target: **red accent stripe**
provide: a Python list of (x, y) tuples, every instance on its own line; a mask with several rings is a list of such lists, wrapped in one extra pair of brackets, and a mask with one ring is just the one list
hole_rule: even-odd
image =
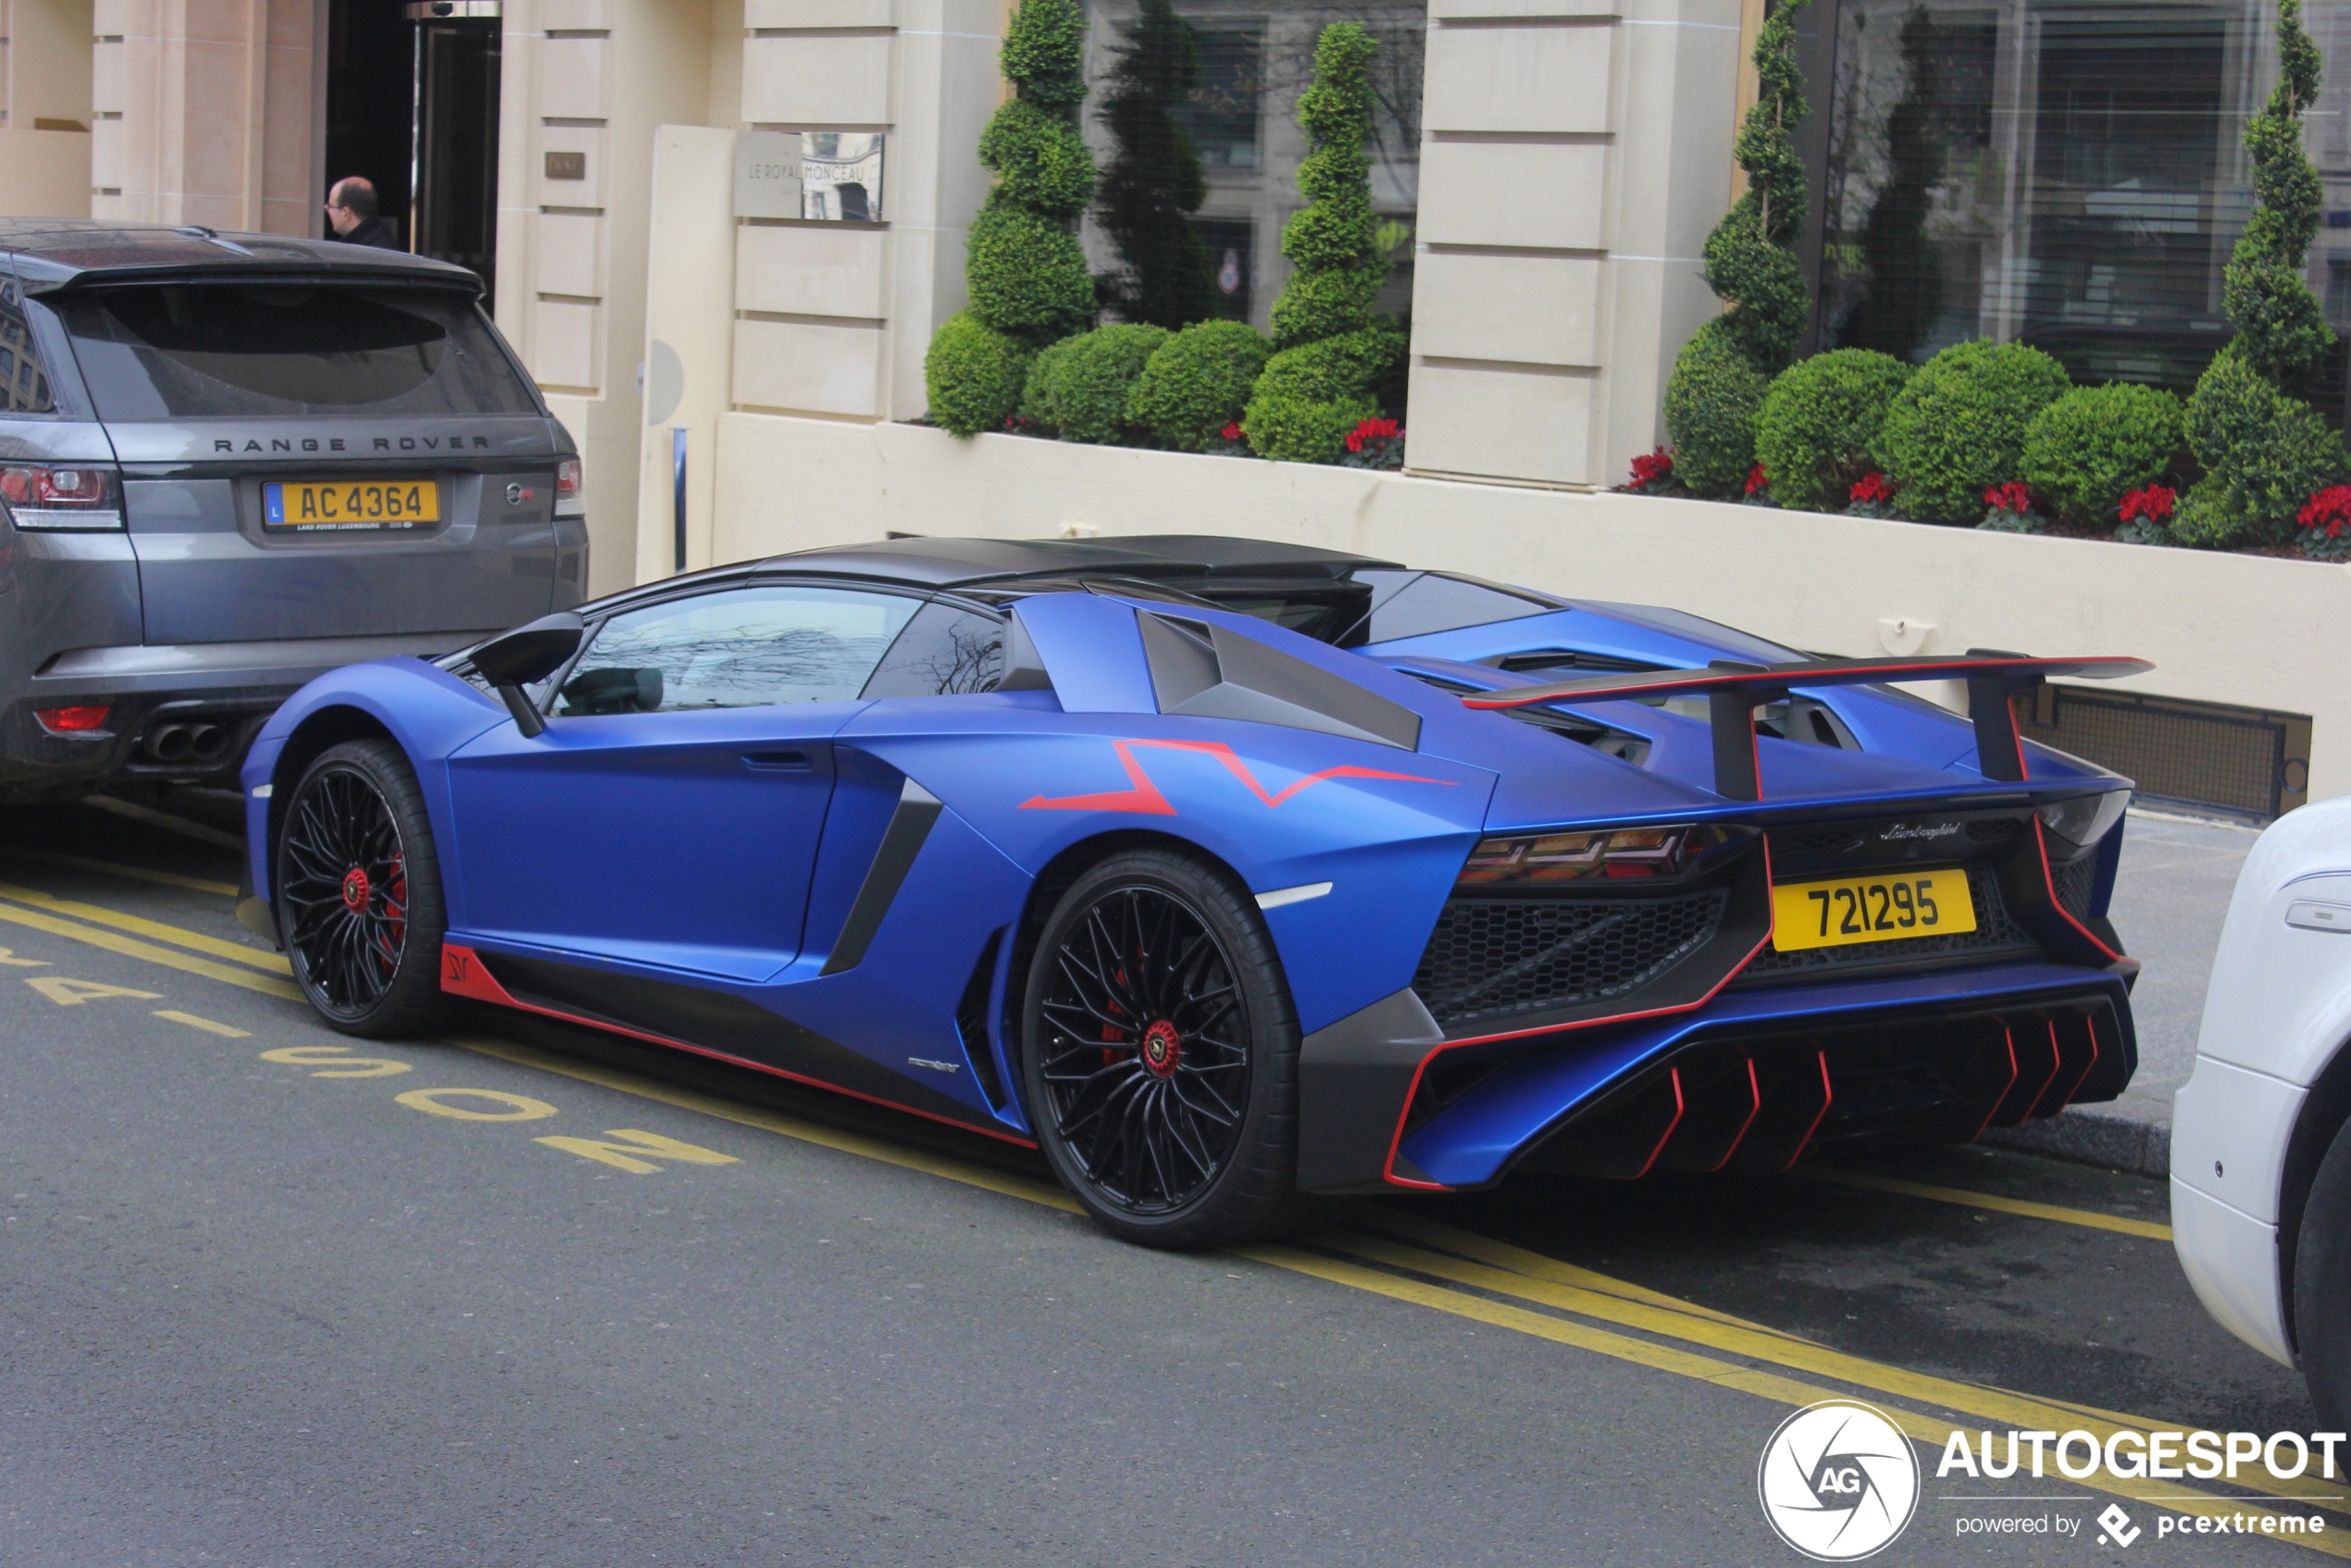
[(1833, 1101), (1834, 1094), (1833, 1085), (1824, 1051), (1817, 1053), (1820, 1065), (1823, 1090), (1823, 1100), (1820, 1110), (1785, 1165), (1782, 1167), (1783, 1171), (1792, 1170), (1804, 1155)]
[[(2096, 1066), (2100, 1053), (2093, 1015), (2085, 1015), (2083, 1021), (2090, 1040), (2091, 1050), (2090, 1060), (2057, 1101), (2056, 1109), (2060, 1110), (2072, 1100)], [(2053, 1019), (2052, 1026), (2053, 1034), (2056, 1027)]]
[(1268, 791), (1229, 745), (1220, 742), (1151, 739), (1137, 740), (1116, 739), (1112, 742), (1132, 786), (1129, 790), (1053, 798), (1038, 795), (1021, 803), (1021, 809), (1101, 810), (1166, 815), (1178, 814), (1146, 774), (1132, 753), (1138, 747), (1195, 752), (1214, 756), (1269, 809), (1276, 808), (1312, 785), (1334, 778), (1352, 778), (1419, 782), (1452, 787), (1452, 781), (1352, 765), (1343, 765), (1303, 776), (1277, 793)]
[(2053, 869), (2047, 850), (2045, 827), (2036, 812), (2033, 819), (2049, 905), (2110, 962), (2119, 962), (2125, 956), (2108, 945), (2065, 908), (2055, 889)]
[(1648, 1158), (1631, 1178), (1637, 1180), (1648, 1174), (1662, 1152), (1686, 1114), (1686, 1102), (1680, 1081), (1678, 1068), (1669, 1068), (1669, 1079), (1675, 1098), (1675, 1111), (1673, 1116), (1657, 1141)]
[(1421, 1059), (1402, 1104), (1383, 1168), (1383, 1179), (1390, 1184), (1425, 1190), (1453, 1190), (1441, 1183), (1413, 1181), (1395, 1176), (1394, 1166), (1412, 1103), (1430, 1064), (1443, 1052), (1463, 1047), (1536, 1035), (1569, 1032), (1606, 1025), (1685, 1014), (1705, 1006), (1772, 942), (1776, 915), (1768, 895), (1771, 879), (1769, 840), (1760, 840), (1766, 888), (1767, 928), (1760, 940), (1705, 995), (1686, 1004), (1449, 1041), (1432, 1049)]
[(2055, 1079), (2062, 1065), (2062, 1052), (2056, 1035), (2056, 1027), (2053, 1019), (2046, 1024), (2047, 1038), (2051, 1055), (2051, 1065), (2047, 1075), (2034, 1093), (2024, 1101), (2021, 1120), (2031, 1118)]
[(1750, 1111), (1720, 1160), (1709, 1170), (1720, 1171), (1725, 1168), (1760, 1114), (1761, 1105), (1759, 1078), (1754, 1061), (1750, 1056), (1745, 1062), (1751, 1098)]
[(2010, 1078), (2001, 1091), (1993, 1097), (1984, 1117), (1968, 1141), (1972, 1143), (1980, 1139), (2014, 1089), (2020, 1071), (2016, 1057), (2013, 1031), (2002, 1023), (2004, 1047), (2008, 1053), (2010, 1068)]
[(442, 989), (446, 992), (686, 1052), (834, 1093), (1029, 1149), (1039, 1147), (1035, 1140), (985, 1127), (755, 1061), (626, 1026), (517, 1000), (491, 975), (474, 950), (456, 944), (443, 943)]

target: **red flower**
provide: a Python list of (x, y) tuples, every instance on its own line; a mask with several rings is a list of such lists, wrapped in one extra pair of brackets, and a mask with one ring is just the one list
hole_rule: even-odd
[(1644, 488), (1661, 483), (1672, 476), (1673, 469), (1673, 458), (1670, 450), (1661, 447), (1646, 455), (1636, 455), (1632, 460), (1632, 482), (1635, 488)]
[(1872, 471), (1852, 484), (1848, 491), (1848, 504), (1880, 504), (1889, 500), (1893, 492), (1893, 486), (1882, 472)]
[(1368, 442), (1376, 441), (1384, 442), (1399, 438), (1404, 433), (1396, 420), (1385, 418), (1368, 418), (1362, 421), (1346, 438), (1345, 443), (1349, 452), (1361, 453)]
[(2176, 492), (2164, 486), (2153, 483), (2128, 492), (2121, 500), (2120, 517), (2126, 522), (2142, 518), (2151, 523), (2161, 524), (2172, 514), (2176, 502)]
[(2021, 481), (2009, 481), (1990, 488), (1984, 493), (1985, 503), (1990, 509), (2021, 514), (2030, 511), (2032, 504), (2030, 486)]
[(1745, 482), (1745, 493), (1751, 496), (1760, 492), (1768, 492), (1769, 482), (1763, 465), (1758, 464), (1751, 467)]
[(1229, 442), (1238, 442), (1244, 439), (1244, 433), (1238, 420), (1227, 424), (1219, 432), (1220, 439)]
[(2351, 485), (2339, 484), (2325, 488), (2310, 497), (2297, 514), (2297, 520), (2302, 527), (2315, 530), (2323, 528), (2324, 537), (2334, 540), (2351, 528)]

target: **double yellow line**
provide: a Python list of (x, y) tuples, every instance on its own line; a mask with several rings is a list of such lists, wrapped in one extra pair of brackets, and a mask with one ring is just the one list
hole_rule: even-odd
[[(1297, 1244), (1240, 1247), (1238, 1254), (1271, 1267), (1795, 1407), (1859, 1393), (1882, 1405), (1910, 1437), (1939, 1450), (1957, 1433), (1985, 1429), (2088, 1430), (2103, 1443), (2113, 1433), (2179, 1429), (2180, 1425), (1922, 1374), (1835, 1350), (1794, 1335), (1388, 1206), (1364, 1205), (1356, 1228), (1324, 1232)], [(1062, 1188), (1013, 1172), (671, 1086), (509, 1041), (466, 1039), (450, 1042), (479, 1054), (1073, 1214), (1079, 1209)], [(284, 958), (174, 926), (0, 881), (0, 919), (268, 995), (298, 1000)], [(1820, 1173), (1847, 1185), (2166, 1239), (2169, 1230), (2145, 1222), (1853, 1173)], [(2177, 1487), (2151, 1497), (2153, 1484), (2100, 1475), (2070, 1483), (2192, 1516), (2274, 1513), (2262, 1505)], [(2343, 1485), (2318, 1480), (2277, 1481), (2263, 1472), (2242, 1489), (2276, 1500), (2342, 1506)], [(2351, 1557), (2351, 1541), (2341, 1533), (2280, 1537), (2332, 1556)], [(89, 862), (88, 869), (134, 870)]]

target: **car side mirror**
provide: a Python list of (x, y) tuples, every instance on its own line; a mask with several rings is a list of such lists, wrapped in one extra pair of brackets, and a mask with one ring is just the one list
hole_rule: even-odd
[(524, 738), (533, 738), (544, 731), (544, 719), (521, 689), (550, 676), (576, 653), (584, 636), (584, 623), (577, 614), (559, 611), (492, 638), (474, 650), (470, 660), (477, 672), (489, 681), (507, 706)]

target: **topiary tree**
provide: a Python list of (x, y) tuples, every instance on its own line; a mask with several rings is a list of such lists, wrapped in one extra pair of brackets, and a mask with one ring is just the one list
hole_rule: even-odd
[(1026, 340), (990, 330), (968, 310), (952, 317), (934, 336), (924, 362), (929, 417), (934, 423), (959, 437), (1002, 429), (1020, 405), (1026, 376), (1037, 351)]
[(2036, 492), (2049, 499), (2067, 521), (2090, 525), (2111, 518), (2122, 496), (2153, 481), (2164, 472), (2182, 445), (2184, 419), (2180, 400), (2169, 392), (2142, 385), (2120, 382), (2069, 390), (2033, 417), (2026, 429), (2018, 475)]
[(1897, 504), (1903, 516), (1924, 521), (1973, 524), (1984, 516), (1987, 489), (2017, 479), (2026, 428), (2035, 415), (2067, 391), (2070, 378), (2059, 361), (2033, 347), (1976, 340), (1947, 347), (1916, 371), (1892, 403), (1871, 453), (1897, 487)]
[(1219, 441), (1221, 430), (1239, 420), (1272, 350), (1269, 342), (1244, 322), (1212, 319), (1189, 326), (1170, 337), (1151, 354), (1135, 385), (1127, 418), (1176, 450), (1207, 452)]
[(1706, 240), (1703, 276), (1725, 306), (1723, 314), (1703, 325), (1678, 356), (1665, 397), (1664, 417), (1679, 479), (1698, 494), (1721, 496), (1738, 494), (1753, 464), (1753, 422), (1770, 379), (1789, 363), (1800, 341), (1808, 311), (1802, 272), (1792, 246), (1805, 212), (1804, 169), (1792, 133), (1808, 111), (1795, 51), (1794, 19), (1808, 0), (1782, 0), (1761, 28), (1752, 55), (1760, 92), (1735, 143), (1735, 156), (1748, 178), (1747, 190)]
[[(1047, 342), (1087, 327), (1096, 309), (1094, 286), (1072, 223), (1092, 199), (1093, 162), (1080, 130), (1077, 106), (1087, 92), (1081, 76), (1085, 19), (1080, 0), (1023, 0), (1008, 25), (1000, 56), (1002, 73), (1015, 84), (1015, 96), (998, 110), (979, 139), (979, 160), (1000, 178), (967, 234), (965, 273), (970, 309), (940, 329), (925, 361), (934, 420), (959, 434), (999, 428), (1018, 404), (1018, 390), (992, 421), (976, 421), (1001, 392), (1001, 371)], [(976, 385), (955, 384), (966, 367), (983, 373)], [(977, 335), (983, 331), (1009, 340), (981, 348)], [(940, 353), (953, 329), (951, 353)]]
[(1818, 509), (1845, 502), (1852, 485), (1876, 466), (1869, 454), (1894, 400), (1910, 375), (1909, 367), (1885, 354), (1849, 347), (1799, 360), (1771, 381), (1756, 421), (1755, 452), (1765, 472), (1772, 499), (1782, 506)]
[(1134, 389), (1151, 355), (1171, 335), (1163, 328), (1143, 324), (1114, 324), (1069, 338), (1042, 350), (1029, 372), (1020, 412), (1048, 432), (1070, 441), (1101, 444), (1119, 442), (1130, 430), (1129, 407)]
[(1387, 323), (1377, 323), (1360, 330), (1274, 354), (1255, 383), (1241, 425), (1251, 450), (1261, 456), (1280, 461), (1336, 463), (1346, 454), (1346, 438), (1363, 420), (1380, 416), (1381, 406), (1368, 390), (1380, 383), (1405, 356), (1404, 334)]
[(1371, 204), (1368, 145), (1373, 131), (1375, 102), (1368, 73), (1377, 45), (1371, 33), (1357, 22), (1338, 22), (1324, 29), (1317, 43), (1312, 82), (1301, 96), (1297, 115), (1310, 146), (1298, 172), (1298, 188), (1310, 203), (1285, 225), (1280, 248), (1295, 268), (1271, 309), (1272, 337), (1284, 349), (1362, 330), (1372, 322), (1373, 306), (1387, 272), (1386, 254), (1376, 243), (1376, 219)]
[(2321, 62), (2318, 49), (2300, 25), (2300, 0), (2278, 0), (2279, 82), (2264, 106), (2246, 124), (2243, 142), (2252, 164), (2256, 206), (2224, 271), (2222, 305), (2237, 334), (2201, 376), (2188, 408), (2189, 442), (2207, 472), (2183, 501), (2171, 531), (2183, 541), (2210, 547), (2289, 538), (2302, 504), (2345, 471), (2345, 454), (2339, 439), (2320, 440), (2324, 421), (2294, 393), (2318, 366), (2334, 337), (2303, 276), (2307, 249), (2316, 235), (2322, 203), (2320, 179), (2301, 145), (2301, 118), (2320, 90)]
[(1200, 64), (1193, 31), (1166, 0), (1144, 0), (1113, 65), (1099, 118), (1116, 147), (1101, 179), (1094, 218), (1119, 255), (1120, 267), (1095, 278), (1099, 298), (1126, 320), (1176, 330), (1214, 315), (1216, 299), (1213, 263), (1188, 216), (1205, 201), (1207, 183), (1190, 138), (1174, 112), (1197, 88)]

